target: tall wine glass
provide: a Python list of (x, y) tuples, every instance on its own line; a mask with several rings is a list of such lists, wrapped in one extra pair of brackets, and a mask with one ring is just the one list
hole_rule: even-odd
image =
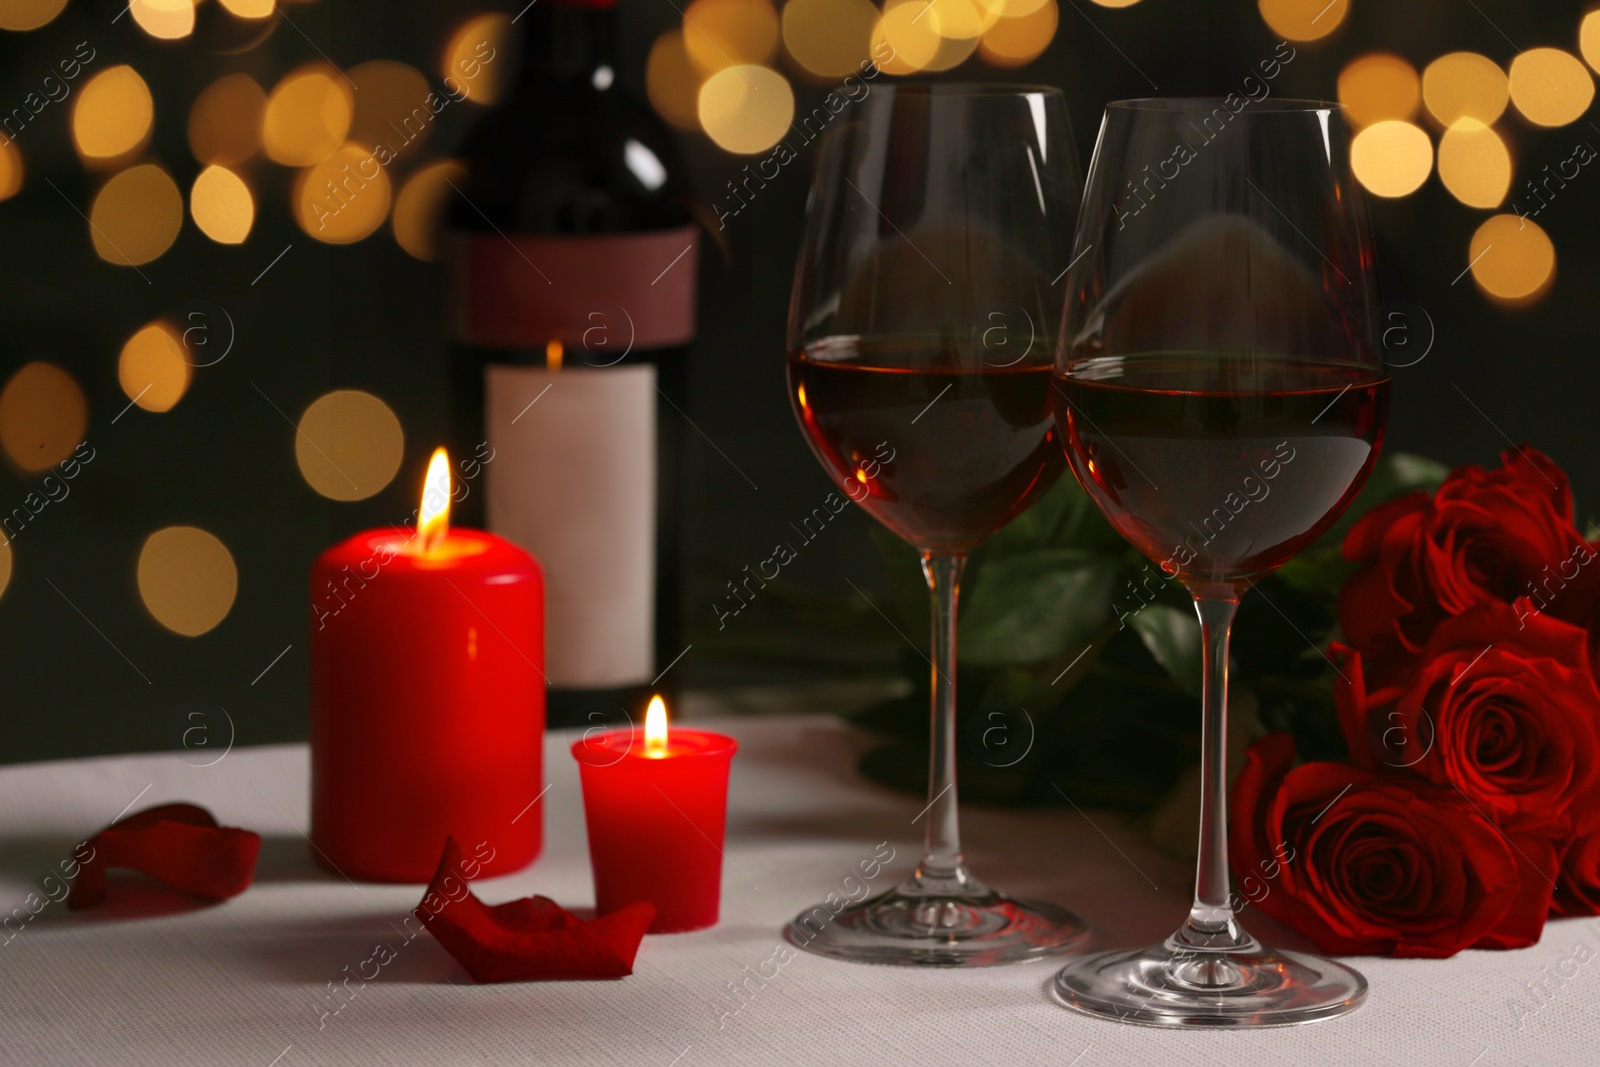
[(820, 904), (785, 928), (790, 942), (821, 955), (872, 963), (964, 966), (1006, 963), (1063, 951), (1080, 941), (1086, 928), (1074, 914), (1052, 905), (1017, 901), (987, 886), (966, 869), (959, 840), (955, 775), (956, 600), (966, 555), (1051, 486), (1064, 467), (1049, 400), (1053, 334), (1061, 313), (1060, 288), (1080, 185), (1064, 100), (1046, 87), (935, 85), (876, 86), (845, 115), (822, 153), (810, 200), (788, 317), (788, 382), (795, 414), (813, 450), (843, 494), (920, 551), (933, 605), (931, 758), (927, 807), (911, 821), (925, 821), (925, 850), (915, 873), (888, 892), (840, 911)]
[(1204, 670), (1199, 856), (1194, 902), (1186, 921), (1169, 939), (1148, 948), (1097, 953), (1071, 962), (1056, 977), (1056, 993), (1069, 1005), (1091, 1013), (1156, 1025), (1281, 1025), (1330, 1017), (1355, 1008), (1367, 993), (1365, 979), (1339, 962), (1263, 947), (1237, 922), (1230, 886), (1225, 766), (1229, 630), (1240, 596), (1324, 532), (1352, 500), (1376, 461), (1387, 423), (1388, 381), (1371, 337), (1373, 257), (1362, 198), (1350, 175), (1347, 128), (1335, 103), (1230, 98), (1120, 101), (1107, 107), (1090, 171), (1055, 367), (1054, 402), (1070, 464), (1086, 490), (1122, 534), (1192, 593), (1202, 628)]

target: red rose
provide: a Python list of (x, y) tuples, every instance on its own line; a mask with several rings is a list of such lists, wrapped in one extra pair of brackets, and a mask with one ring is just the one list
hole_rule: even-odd
[(1445, 620), (1433, 633), (1420, 657), (1391, 672), (1385, 684), (1367, 691), (1361, 655), (1339, 645), (1333, 651), (1345, 659), (1334, 685), (1339, 719), (1354, 764), (1367, 769), (1420, 777), (1457, 790), (1483, 815), (1510, 833), (1541, 832), (1563, 836), (1600, 814), (1600, 691), (1588, 666), (1586, 632), (1577, 626), (1521, 610), (1527, 605), (1484, 605)]
[(1416, 778), (1382, 776), (1340, 763), (1308, 763), (1292, 769), (1294, 745), (1286, 734), (1273, 734), (1251, 746), (1232, 794), (1231, 856), (1236, 871), (1275, 871), (1278, 882), (1254, 901), (1262, 911), (1306, 934), (1325, 952), (1443, 958), (1469, 947), (1520, 948), (1537, 942), (1550, 904), (1555, 848), (1538, 836), (1513, 841), (1482, 817), (1454, 791)]
[(1377, 507), (1352, 527), (1343, 544), (1344, 558), (1368, 564), (1345, 584), (1338, 599), (1338, 618), (1347, 637), (1364, 655), (1371, 673), (1382, 674), (1422, 650), (1433, 630), (1446, 619), (1487, 603), (1511, 603), (1525, 596), (1533, 613), (1549, 613), (1565, 621), (1584, 622), (1600, 596), (1600, 567), (1590, 567), (1596, 555), (1574, 526), (1570, 491), (1565, 474), (1541, 452), (1525, 447), (1502, 453), (1502, 469), (1491, 471), (1475, 465), (1455, 469), (1432, 498), (1419, 492)]

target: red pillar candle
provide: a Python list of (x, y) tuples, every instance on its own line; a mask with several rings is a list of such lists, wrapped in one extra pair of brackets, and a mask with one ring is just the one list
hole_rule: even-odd
[(449, 467), (441, 448), (431, 462), (416, 531), (378, 530), (361, 533), (323, 553), (312, 568), (311, 672), (312, 842), (319, 861), (352, 878), (389, 882), (428, 882), (437, 867), (447, 835), (453, 836), (484, 877), (516, 871), (535, 859), (542, 843), (542, 747), (544, 720), (543, 581), (538, 563), (522, 549), (484, 531), (448, 529)]
[(737, 746), (732, 738), (710, 732), (675, 729), (668, 735), (664, 708), (658, 696), (651, 703), (644, 731), (626, 730), (586, 736), (571, 747), (579, 763), (598, 914), (605, 915), (637, 900), (653, 903), (658, 911), (650, 933), (680, 932), (710, 927), (718, 921), (729, 765)]

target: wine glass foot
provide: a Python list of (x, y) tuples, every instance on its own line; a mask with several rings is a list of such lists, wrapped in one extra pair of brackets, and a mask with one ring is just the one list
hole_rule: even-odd
[(1178, 947), (1169, 942), (1144, 948), (1100, 952), (1072, 961), (1054, 977), (1054, 996), (1071, 1008), (1115, 1021), (1154, 1026), (1272, 1027), (1300, 1024), (1339, 1016), (1355, 1009), (1366, 999), (1367, 983), (1358, 972), (1334, 961), (1310, 954), (1269, 949), (1253, 944), (1240, 949), (1202, 951)]
[(822, 903), (799, 915), (783, 930), (786, 940), (796, 947), (818, 955), (855, 962), (901, 966), (978, 967), (1024, 962), (1072, 952), (1086, 945), (1089, 926), (1072, 911), (1047, 903), (1016, 900), (992, 890), (970, 896), (912, 895), (896, 889), (835, 912)]

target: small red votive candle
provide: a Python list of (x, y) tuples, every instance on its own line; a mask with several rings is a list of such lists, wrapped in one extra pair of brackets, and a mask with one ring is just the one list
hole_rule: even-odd
[(446, 837), (452, 835), (473, 863), (473, 877), (510, 873), (532, 863), (542, 845), (542, 751), (544, 720), (543, 579), (538, 563), (527, 552), (487, 532), (448, 528), (449, 466), (441, 448), (430, 465), (416, 533), (373, 529), (323, 552), (312, 568), (310, 743), (312, 764), (311, 840), (317, 860), (347, 877), (380, 882), (429, 882), (440, 861)]
[(588, 736), (574, 743), (571, 750), (579, 763), (598, 915), (605, 915), (633, 902), (648, 901), (658, 909), (650, 933), (682, 932), (710, 927), (718, 922), (729, 766), (738, 744), (730, 737), (710, 732), (682, 729), (667, 730), (665, 708), (659, 696), (651, 700), (643, 733), (632, 729)]

